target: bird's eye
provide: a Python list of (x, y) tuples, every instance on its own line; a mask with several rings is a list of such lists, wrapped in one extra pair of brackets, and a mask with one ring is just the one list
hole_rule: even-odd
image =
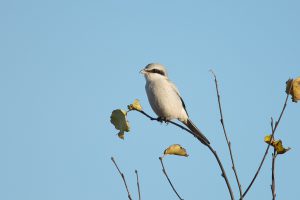
[(158, 69), (152, 69), (151, 72), (153, 73), (157, 73), (163, 76), (165, 76), (165, 73), (162, 71)]

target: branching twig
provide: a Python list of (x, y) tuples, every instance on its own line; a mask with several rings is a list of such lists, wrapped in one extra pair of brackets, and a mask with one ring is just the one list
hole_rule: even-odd
[(141, 200), (140, 186), (139, 181), (138, 171), (136, 169), (135, 171), (137, 180), (137, 184), (138, 192), (139, 200)]
[[(243, 194), (242, 197), (246, 197), (245, 196), (252, 186), (256, 178), (257, 177), (264, 162), (269, 149), (271, 145), (271, 143), (270, 142), (267, 146), (267, 147), (261, 162), (252, 180), (246, 190)], [(286, 108), (288, 100), (289, 95), (293, 84), (291, 84), (291, 85), (288, 91), (290, 91), (287, 94), (282, 110), (278, 119), (275, 123), (275, 125), (272, 131), (271, 137), (271, 141), (273, 140), (274, 136), (274, 135), (282, 117)]]
[[(224, 179), (226, 183), (228, 190), (230, 194), (231, 200), (234, 200), (234, 195), (233, 193), (229, 182), (225, 171), (220, 159), (218, 156), (217, 152), (212, 148), (210, 144), (203, 144), (206, 145), (213, 154), (215, 157), (222, 172), (222, 176)], [(194, 133), (185, 127), (175, 122), (168, 120), (165, 122), (170, 123), (188, 132), (197, 138)], [(159, 119), (152, 117), (143, 111), (137, 110), (135, 110), (141, 113), (147, 117), (151, 120), (155, 120), (159, 122), (162, 122)]]
[(173, 190), (177, 196), (180, 200), (183, 200), (178, 193), (172, 183), (168, 176), (163, 163), (162, 158), (163, 157), (159, 157), (160, 163), (161, 161), (162, 169), (162, 170), (168, 181)]
[(129, 200), (132, 200), (128, 187), (126, 182), (124, 174), (121, 172), (113, 157), (111, 157), (111, 159), (117, 169), (123, 180), (125, 187), (127, 191)]
[(223, 114), (222, 109), (221, 103), (219, 90), (218, 85), (217, 78), (213, 70), (210, 70), (214, 77), (215, 85), (217, 94), (219, 110), (220, 114), (220, 121), (222, 125), (223, 130), (228, 147), (230, 155), (232, 165), (232, 169), (233, 169), (238, 186), (241, 200), (243, 198), (242, 195), (242, 188), (239, 180), (237, 171), (235, 165), (233, 157), (233, 154), (231, 148), (231, 143), (227, 135), (227, 132), (225, 126)]

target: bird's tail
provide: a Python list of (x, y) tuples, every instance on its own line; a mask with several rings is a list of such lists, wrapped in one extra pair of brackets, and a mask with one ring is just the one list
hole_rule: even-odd
[(193, 132), (195, 137), (202, 143), (205, 145), (210, 144), (209, 140), (205, 137), (202, 133), (193, 123), (190, 119), (189, 120), (188, 118), (186, 123), (183, 123)]

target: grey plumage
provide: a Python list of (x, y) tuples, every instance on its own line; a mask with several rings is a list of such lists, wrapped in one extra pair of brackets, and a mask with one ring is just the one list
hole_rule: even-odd
[(187, 126), (198, 140), (204, 144), (210, 144), (210, 142), (193, 123), (189, 118), (183, 99), (182, 99), (178, 90), (174, 84), (169, 80), (167, 75), (167, 71), (164, 66), (160, 64), (150, 63), (140, 72), (144, 74), (146, 81), (145, 87), (149, 102), (153, 110), (157, 115), (157, 116), (167, 120), (177, 119)]

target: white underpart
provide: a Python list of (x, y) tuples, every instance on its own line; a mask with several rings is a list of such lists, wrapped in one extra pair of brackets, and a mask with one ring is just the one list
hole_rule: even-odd
[(146, 85), (145, 87), (149, 102), (154, 112), (160, 117), (164, 118), (168, 120), (177, 119), (185, 123), (187, 122), (188, 116), (183, 106), (178, 90), (174, 84), (166, 77), (156, 73), (150, 73), (145, 75), (146, 81)]

